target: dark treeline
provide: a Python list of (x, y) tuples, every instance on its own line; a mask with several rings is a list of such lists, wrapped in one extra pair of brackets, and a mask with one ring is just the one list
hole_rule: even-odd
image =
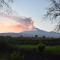
[(45, 36), (41, 37), (36, 37), (38, 36), (32, 37), (16, 37), (4, 36), (0, 36), (0, 41), (3, 42), (4, 41), (5, 42), (9, 42), (7, 43), (13, 44), (26, 45), (36, 45), (42, 43), (46, 45), (60, 45), (60, 38), (46, 38)]

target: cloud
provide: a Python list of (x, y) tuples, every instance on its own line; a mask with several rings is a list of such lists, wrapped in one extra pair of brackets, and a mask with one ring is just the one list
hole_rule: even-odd
[[(18, 17), (18, 16), (0, 16), (0, 32), (24, 32), (24, 31), (33, 31), (35, 29), (33, 20), (31, 18), (27, 18), (27, 17)], [(2, 27), (3, 27), (3, 28)], [(2, 28), (2, 29), (1, 29)]]

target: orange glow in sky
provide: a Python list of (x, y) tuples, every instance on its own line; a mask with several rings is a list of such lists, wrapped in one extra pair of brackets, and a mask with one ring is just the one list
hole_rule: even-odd
[[(28, 18), (27, 21), (25, 16), (25, 18), (21, 17), (11, 16), (0, 16), (0, 32), (20, 32), (29, 31), (33, 31), (34, 29), (34, 25), (32, 19)], [(31, 20), (31, 21), (30, 22), (30, 20)], [(21, 23), (21, 21), (22, 21), (22, 22)]]

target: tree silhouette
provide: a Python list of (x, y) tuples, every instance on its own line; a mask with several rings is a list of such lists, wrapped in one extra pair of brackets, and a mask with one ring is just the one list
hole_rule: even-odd
[(39, 35), (35, 35), (36, 39), (38, 36)]
[(41, 52), (43, 52), (45, 48), (45, 45), (41, 43), (40, 44), (38, 47), (38, 50)]
[(13, 3), (13, 0), (0, 0), (0, 14), (3, 15), (8, 15), (12, 14), (13, 11), (10, 5), (10, 3)]
[(59, 32), (60, 28), (60, 20), (59, 19), (57, 20), (56, 19), (59, 15), (60, 17), (60, 0), (56, 1), (58, 0), (50, 0), (51, 2), (51, 4), (47, 11), (46, 17), (47, 16), (49, 19), (50, 17), (52, 21), (54, 19), (56, 21), (58, 21), (56, 26), (54, 30), (54, 31)]
[(44, 35), (42, 38), (46, 38)]

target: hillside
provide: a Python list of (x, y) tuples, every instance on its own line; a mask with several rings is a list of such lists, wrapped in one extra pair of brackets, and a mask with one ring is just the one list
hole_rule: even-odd
[(52, 32), (48, 32), (41, 30), (40, 31), (37, 27), (35, 30), (36, 31), (27, 31), (20, 33), (12, 33), (14, 32), (8, 33), (0, 33), (0, 36), (7, 36), (18, 37), (22, 36), (25, 37), (35, 37), (35, 35), (38, 35), (38, 37), (43, 37), (43, 36), (51, 38), (51, 37), (56, 38), (60, 38), (60, 34), (58, 33)]

